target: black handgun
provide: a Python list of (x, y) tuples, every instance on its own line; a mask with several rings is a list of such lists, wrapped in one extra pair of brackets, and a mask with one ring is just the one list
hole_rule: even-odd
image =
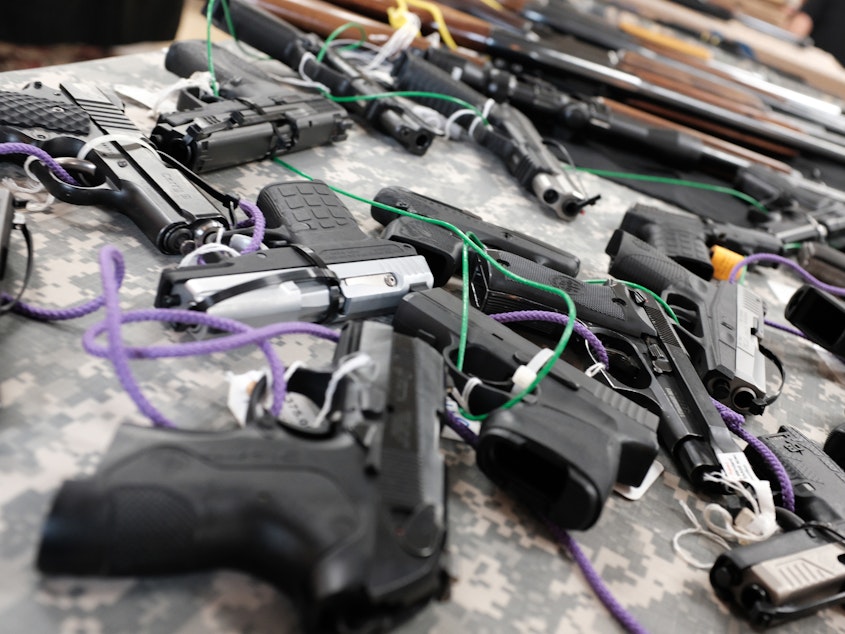
[[(179, 94), (176, 112), (160, 114), (150, 137), (158, 149), (170, 155), (196, 173), (202, 173), (255, 161), (344, 140), (348, 129), (352, 124), (345, 110), (322, 95), (284, 87), (270, 76), (222, 47), (213, 45), (214, 74), (219, 84), (218, 95), (194, 89), (184, 89)], [(175, 42), (169, 46), (165, 59), (165, 68), (183, 77), (208, 68), (207, 43), (197, 40)]]
[[(845, 603), (845, 536), (845, 472), (816, 444), (792, 427), (782, 426), (778, 433), (760, 438), (785, 467), (794, 490), (796, 518), (781, 514), (778, 520), (785, 532), (761, 542), (737, 547), (718, 557), (710, 571), (710, 581), (718, 597), (728, 603), (755, 626), (771, 626), (806, 616), (825, 608)], [(770, 470), (762, 464), (754, 464), (755, 469), (762, 478)], [(754, 454), (747, 450), (750, 462)], [(782, 493), (776, 491), (776, 502)]]
[(841, 357), (845, 357), (845, 301), (829, 292), (808, 284), (804, 284), (791, 296), (784, 310), (784, 315), (788, 321), (801, 331), (812, 342)]
[(127, 215), (160, 251), (166, 254), (183, 253), (214, 238), (219, 229), (229, 226), (223, 212), (237, 205), (236, 199), (220, 194), (211, 195), (215, 190), (178, 163), (157, 152), (148, 139), (124, 113), (120, 100), (96, 87), (78, 84), (62, 84), (57, 91), (35, 81), (18, 92), (0, 92), (0, 142), (15, 142), (38, 146), (60, 162), (78, 183), (74, 185), (59, 178), (42, 162), (34, 160), (30, 169), (51, 194), (61, 201), (74, 204), (99, 206)]
[[(384, 187), (374, 197), (375, 202), (429, 218), (449, 223), (467, 234), (473, 234), (487, 247), (507, 250), (571, 276), (577, 275), (581, 263), (577, 256), (523, 233), (487, 222), (476, 215), (448, 204), (401, 187)], [(370, 207), (372, 217), (386, 228), (382, 237), (413, 245), (428, 261), (435, 278), (435, 286), (442, 286), (460, 267), (462, 243), (458, 237), (449, 230), (374, 205)]]
[(650, 205), (636, 204), (627, 210), (619, 228), (646, 242), (701, 278), (708, 280), (713, 279), (713, 266), (711, 260), (710, 247), (720, 246), (743, 255), (758, 253), (784, 254), (785, 244), (778, 237), (761, 229), (748, 228), (685, 214), (673, 213)]
[[(353, 353), (369, 355), (371, 371), (343, 377), (333, 395), (327, 428), (319, 432), (303, 430), (294, 419), (282, 424), (265, 413), (242, 429), (216, 432), (181, 431), (122, 424), (93, 477), (64, 482), (45, 521), (37, 561), (38, 569), (47, 574), (120, 576), (173, 574), (221, 568), (235, 568), (268, 580), (290, 596), (298, 607), (305, 632), (385, 631), (444, 593), (448, 585), (442, 556), (446, 537), (445, 468), (438, 444), (444, 406), (444, 371), (440, 356), (428, 346), (376, 322), (349, 322), (342, 331), (334, 362)], [(287, 388), (321, 407), (331, 373), (300, 370), (293, 374)]]
[[(547, 147), (533, 123), (521, 112), (508, 103), (495, 103), (486, 115), (490, 126), (471, 124), (466, 125), (471, 138), (500, 158), (519, 184), (533, 194), (540, 204), (552, 210), (558, 218), (571, 221), (587, 206), (594, 204), (598, 197), (588, 197)], [(449, 95), (458, 98), (482, 111), (487, 98), (438, 67), (412, 54), (405, 53), (400, 56), (392, 71), (396, 87), (400, 90), (408, 90)], [(449, 117), (462, 108), (460, 104), (446, 100), (423, 97), (415, 99)]]
[(761, 298), (742, 285), (703, 280), (647, 243), (622, 230), (615, 230), (605, 250), (611, 257), (609, 272), (615, 278), (639, 284), (661, 296), (674, 311), (679, 321), (676, 330), (707, 390), (714, 398), (741, 413), (761, 414), (771, 400), (766, 386), (766, 357), (760, 347), (764, 335), (765, 305)]
[(330, 323), (391, 313), (404, 293), (432, 287), (432, 275), (425, 259), (410, 245), (366, 235), (335, 193), (321, 181), (292, 181), (267, 185), (259, 194), (257, 204), (273, 229), (274, 241), (286, 245), (200, 265), (165, 269), (161, 275), (154, 306), (168, 308), (188, 308), (238, 320), (256, 326), (282, 321), (302, 321)]
[[(562, 527), (583, 530), (595, 524), (614, 483), (641, 485), (657, 453), (656, 416), (559, 360), (535, 390), (512, 408), (501, 407), (511, 398), (514, 374), (520, 366), (525, 366), (540, 352), (540, 348), (471, 306), (468, 317), (466, 362), (462, 370), (457, 367), (456, 358), (462, 320), (462, 301), (440, 288), (405, 295), (398, 306), (393, 320), (394, 330), (421, 338), (442, 353), (453, 386), (466, 393), (467, 406), (473, 414), (489, 414), (482, 424), (476, 449), (477, 465), (492, 481), (536, 511)], [(470, 390), (465, 389), (473, 378), (482, 381)]]
[[(722, 461), (741, 452), (713, 404), (710, 397), (664, 312), (650, 295), (612, 281), (602, 285), (588, 284), (506, 252), (491, 250), (487, 254), (509, 271), (524, 278), (563, 290), (570, 296), (576, 307), (576, 314), (607, 348), (610, 361), (609, 367), (598, 373), (597, 378), (623, 396), (646, 408), (659, 417), (658, 438), (690, 483), (698, 489), (718, 491), (706, 477), (722, 469)], [(485, 260), (478, 258), (472, 269), (470, 298), (474, 305), (487, 314), (537, 310), (568, 312), (562, 298), (554, 293), (511, 280)], [(525, 322), (525, 326), (545, 335), (559, 336), (562, 327), (542, 322)], [(589, 361), (588, 354), (578, 354)]]
[[(344, 102), (344, 106), (352, 116), (365, 121), (393, 138), (412, 154), (423, 155), (430, 146), (436, 134), (401, 101), (393, 97), (367, 98), (374, 95), (384, 95), (384, 89), (366, 74), (346, 61), (314, 34), (307, 34), (273, 14), (261, 8), (259, 4), (237, 0), (228, 0), (230, 14), (226, 16), (221, 2), (213, 7), (212, 16), (215, 26), (227, 30), (230, 23), (239, 39), (290, 67), (301, 71), (310, 79), (327, 87), (334, 97), (363, 97), (359, 100)], [(322, 63), (315, 58), (321, 55)]]

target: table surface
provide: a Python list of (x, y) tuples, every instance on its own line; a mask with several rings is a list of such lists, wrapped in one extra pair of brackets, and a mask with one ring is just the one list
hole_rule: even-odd
[[(54, 494), (63, 481), (93, 473), (118, 424), (148, 424), (121, 387), (109, 362), (84, 353), (80, 337), (102, 317), (97, 314), (66, 322), (39, 323), (11, 314), (0, 319), (0, 632), (147, 633), (295, 632), (298, 626), (290, 603), (272, 586), (233, 570), (154, 578), (91, 579), (41, 576), (34, 565), (41, 527)], [(577, 567), (536, 519), (495, 488), (476, 468), (472, 451), (454, 440), (442, 440), (449, 478), (449, 562), (454, 579), (449, 600), (429, 605), (398, 632), (613, 632), (622, 630), (592, 592)], [(411, 156), (385, 137), (356, 126), (342, 143), (288, 155), (287, 160), (305, 173), (369, 198), (386, 185), (400, 185), (449, 202), (499, 224), (526, 231), (580, 256), (582, 279), (606, 276), (605, 243), (627, 208), (637, 201), (666, 206), (618, 185), (584, 173), (584, 187), (602, 199), (571, 223), (560, 221), (520, 190), (496, 158), (469, 144), (438, 139), (424, 157)], [(573, 535), (614, 596), (650, 632), (738, 632), (750, 629), (714, 597), (706, 572), (687, 565), (673, 552), (672, 536), (691, 526), (679, 503), (686, 502), (699, 514), (707, 501), (694, 494), (661, 449), (664, 473), (639, 502), (611, 496), (594, 528)], [(126, 218), (103, 209), (57, 204), (48, 211), (26, 214), (35, 242), (35, 272), (24, 300), (36, 306), (63, 308), (97, 296), (101, 287), (96, 255), (105, 244), (119, 247), (127, 266), (120, 298), (124, 309), (152, 307), (160, 272), (176, 260), (158, 253)], [(766, 330), (767, 345), (782, 359), (789, 375), (780, 399), (747, 425), (754, 434), (772, 432), (787, 422), (820, 443), (841, 420), (845, 380), (842, 363), (810, 344), (774, 329)], [(147, 397), (182, 428), (220, 429), (233, 425), (225, 402), (226, 374), (257, 368), (261, 358), (250, 350), (212, 357), (132, 363)], [(162, 53), (145, 54), (0, 75), (0, 87), (9, 91), (35, 78), (53, 87), (69, 80), (156, 90), (176, 79), (164, 70)], [(265, 184), (300, 178), (270, 161), (213, 174), (221, 188), (253, 201)], [(748, 275), (748, 284), (768, 302), (769, 318), (783, 323), (783, 305), (800, 282), (787, 272), (768, 268)], [(284, 361), (327, 362), (332, 344), (290, 336), (276, 345)], [(829, 610), (781, 628), (778, 632), (845, 631), (845, 617), (840, 610)], [(135, 343), (176, 342), (181, 336), (154, 322), (125, 328), (125, 338)], [(345, 201), (365, 230), (376, 232), (367, 204)], [(719, 550), (708, 542), (691, 540), (685, 544), (699, 559), (713, 560)], [(23, 242), (15, 232), (11, 263), (16, 274), (22, 269)], [(128, 112), (143, 128), (151, 125), (141, 109), (130, 105)]]

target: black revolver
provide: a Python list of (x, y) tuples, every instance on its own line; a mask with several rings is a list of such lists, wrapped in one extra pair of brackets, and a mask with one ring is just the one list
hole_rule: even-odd
[[(660, 418), (658, 437), (687, 480), (698, 489), (718, 491), (707, 479), (708, 475), (721, 470), (723, 462), (731, 456), (742, 456), (665, 314), (655, 300), (649, 294), (614, 283), (599, 285), (588, 284), (509, 253), (490, 249), (487, 254), (509, 271), (524, 278), (563, 290), (570, 296), (576, 307), (576, 316), (597, 336), (607, 349), (610, 366), (596, 377), (623, 396), (648, 409)], [(470, 300), (484, 312), (490, 314), (527, 310), (542, 310), (566, 313), (566, 305), (560, 296), (509, 279), (485, 260), (477, 259), (471, 274)], [(562, 326), (552, 326), (544, 322), (525, 322), (535, 331), (559, 335)], [(589, 357), (582, 353), (579, 363)]]
[[(447, 589), (442, 555), (446, 536), (445, 466), (439, 451), (440, 424), (444, 409), (444, 374), (441, 358), (428, 345), (375, 322), (351, 322), (343, 329), (334, 360), (355, 353), (366, 353), (372, 361), (367, 377), (342, 379), (332, 401), (328, 429), (307, 431), (293, 422), (283, 425), (264, 414), (240, 430), (217, 432), (159, 430), (123, 424), (93, 477), (63, 483), (46, 520), (37, 559), (38, 569), (47, 574), (126, 576), (171, 574), (222, 568), (240, 569), (271, 582), (292, 598), (299, 610), (305, 632), (384, 631), (410, 615)], [(287, 387), (321, 405), (330, 374), (303, 370), (295, 373)]]
[[(181, 254), (213, 239), (220, 229), (229, 226), (223, 212), (236, 206), (238, 200), (214, 192), (187, 169), (157, 152), (146, 137), (124, 113), (122, 102), (98, 88), (79, 84), (62, 84), (57, 91), (35, 81), (18, 92), (0, 92), (0, 142), (15, 142), (38, 146), (62, 163), (77, 183), (71, 184), (53, 174), (43, 162), (32, 162), (31, 170), (51, 194), (61, 201), (75, 204), (100, 206), (126, 215), (160, 251), (166, 254)], [(102, 139), (78, 158), (86, 143)]]
[(607, 245), (605, 252), (611, 256), (610, 275), (618, 279), (639, 284), (661, 296), (675, 312), (679, 322), (676, 330), (708, 392), (717, 400), (743, 414), (761, 414), (774, 398), (766, 392), (766, 354), (761, 346), (765, 324), (765, 305), (761, 298), (742, 285), (703, 280), (644, 241), (622, 230), (616, 230)]
[[(432, 219), (450, 223), (465, 233), (474, 235), (487, 247), (507, 250), (571, 276), (577, 275), (581, 263), (577, 256), (526, 234), (485, 221), (477, 215), (402, 187), (384, 187), (374, 197), (375, 202)], [(434, 286), (443, 286), (453, 274), (460, 270), (462, 241), (452, 232), (444, 228), (373, 205), (371, 209), (372, 217), (385, 227), (382, 237), (414, 246), (427, 260), (434, 276)]]
[[(710, 581), (718, 597), (729, 604), (755, 626), (772, 626), (809, 615), (821, 609), (845, 603), (845, 536), (845, 471), (816, 444), (792, 427), (782, 426), (778, 433), (760, 438), (772, 451), (784, 466), (794, 489), (796, 518), (783, 514), (778, 519), (785, 532), (761, 542), (737, 547), (719, 556), (710, 571)], [(764, 465), (753, 465), (760, 476), (768, 471)]]
[(258, 195), (257, 204), (267, 218), (273, 244), (285, 245), (202, 265), (164, 269), (161, 274), (155, 305), (166, 308), (188, 308), (238, 320), (256, 326), (282, 321), (304, 321), (328, 323), (392, 313), (396, 304), (405, 293), (432, 287), (432, 275), (425, 259), (410, 245), (366, 235), (335, 193), (322, 181), (290, 181), (265, 186)]
[(462, 301), (440, 288), (406, 295), (397, 307), (393, 322), (395, 330), (421, 338), (442, 353), (451, 381), (460, 392), (475, 378), (482, 381), (466, 394), (470, 412), (489, 415), (482, 424), (475, 453), (478, 467), (494, 482), (535, 511), (564, 528), (584, 530), (595, 524), (614, 483), (641, 485), (657, 453), (656, 416), (560, 360), (532, 393), (510, 409), (500, 407), (510, 399), (514, 373), (532, 360), (541, 348), (470, 306), (466, 363), (461, 370), (456, 365), (457, 346), (461, 333)]
[[(249, 63), (219, 46), (213, 47), (215, 77), (219, 83), (218, 96), (188, 88), (180, 92), (176, 112), (161, 114), (150, 136), (157, 147), (197, 173), (207, 172), (344, 140), (352, 123), (344, 109), (320, 94), (287, 88)], [(171, 43), (165, 59), (165, 68), (183, 77), (208, 68), (206, 43), (198, 40)]]

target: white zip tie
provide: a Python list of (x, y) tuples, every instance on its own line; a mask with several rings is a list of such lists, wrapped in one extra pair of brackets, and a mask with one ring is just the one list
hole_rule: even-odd
[(207, 93), (212, 93), (211, 73), (207, 71), (196, 71), (187, 78), (182, 78), (165, 88), (156, 93), (154, 97), (152, 106), (150, 109), (150, 114), (153, 118), (157, 118), (160, 113), (161, 106), (176, 93), (186, 88), (196, 87)]
[(373, 359), (366, 353), (358, 352), (342, 359), (337, 368), (332, 374), (327, 387), (323, 404), (310, 426), (317, 428), (320, 426), (331, 408), (332, 400), (338, 384), (342, 378), (360, 369), (370, 365), (375, 365)]
[[(24, 168), (27, 174), (34, 184), (31, 188), (22, 186), (9, 177), (2, 179), (2, 185), (15, 194), (15, 198), (26, 201), (25, 208), (27, 211), (40, 212), (47, 210), (55, 201), (55, 197), (47, 191), (43, 184), (30, 173), (29, 166), (30, 162), (34, 160), (39, 160), (31, 156), (25, 160)], [(42, 199), (38, 195), (42, 193), (45, 195)]]
[(76, 159), (84, 160), (89, 151), (103, 144), (113, 142), (120, 142), (126, 144), (135, 144), (145, 147), (158, 157), (158, 152), (154, 146), (143, 137), (124, 134), (105, 134), (90, 140), (81, 147), (77, 154)]
[(606, 369), (606, 366), (600, 362), (596, 362), (585, 370), (585, 375), (592, 378), (598, 374)]
[(451, 388), (450, 394), (462, 409), (469, 411), (468, 401), (474, 388), (483, 383), (478, 377), (472, 376), (466, 382), (462, 391), (459, 392), (455, 387)]
[(224, 252), (236, 257), (240, 257), (241, 253), (229, 246), (218, 242), (203, 244), (184, 256), (177, 265), (177, 269), (186, 266), (193, 266), (198, 264), (199, 257), (207, 253), (218, 252)]
[(525, 389), (537, 378), (537, 374), (553, 355), (553, 351), (548, 348), (541, 348), (527, 364), (521, 365), (516, 369), (511, 379), (513, 383), (511, 394), (517, 394)]

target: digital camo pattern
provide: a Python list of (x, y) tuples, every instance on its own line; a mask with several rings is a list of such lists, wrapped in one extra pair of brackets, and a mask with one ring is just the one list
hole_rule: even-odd
[[(297, 631), (296, 615), (284, 597), (269, 585), (233, 571), (138, 579), (47, 578), (34, 567), (41, 526), (55, 492), (64, 480), (93, 473), (118, 424), (146, 423), (120, 385), (109, 362), (85, 354), (80, 343), (83, 332), (100, 318), (99, 314), (64, 323), (37, 323), (12, 315), (0, 320), (0, 632), (55, 632), (61, 634), (265, 634)], [(495, 489), (475, 467), (472, 450), (446, 438), (442, 445), (449, 464), (449, 558), (454, 581), (450, 599), (427, 607), (399, 632), (557, 633), (622, 631), (587, 585), (582, 574), (539, 522)], [(637, 201), (661, 204), (586, 174), (581, 178), (590, 194), (601, 194), (601, 200), (570, 224), (555, 219), (517, 187), (498, 160), (469, 145), (438, 140), (424, 157), (411, 156), (380, 134), (355, 127), (345, 142), (288, 156), (289, 162), (306, 173), (364, 196), (373, 196), (382, 186), (401, 185), (468, 209), (500, 224), (530, 233), (581, 256), (583, 278), (601, 277), (609, 266), (603, 247), (627, 207)], [(714, 597), (706, 572), (689, 567), (672, 550), (672, 536), (690, 526), (679, 504), (686, 501), (699, 515), (706, 501), (694, 495), (663, 452), (664, 473), (640, 502), (612, 497), (595, 527), (574, 536), (617, 600), (650, 632), (742, 632), (750, 628)], [(160, 271), (175, 260), (159, 254), (127, 219), (104, 210), (59, 204), (46, 212), (30, 212), (26, 218), (35, 239), (36, 267), (25, 301), (38, 306), (66, 307), (96, 296), (101, 288), (96, 255), (105, 244), (117, 245), (127, 261), (121, 299), (123, 308), (151, 308)], [(261, 367), (260, 355), (247, 351), (205, 358), (132, 363), (148, 398), (180, 427), (218, 430), (233, 423), (225, 404), (226, 374)], [(782, 359), (789, 375), (780, 400), (748, 427), (755, 433), (774, 432), (781, 423), (793, 424), (819, 442), (843, 420), (843, 365), (807, 343), (770, 329), (767, 343)], [(146, 54), (43, 70), (38, 76), (17, 71), (0, 77), (3, 89), (13, 89), (34, 78), (49, 84), (83, 80), (101, 85), (126, 84), (154, 91), (175, 79), (163, 70), (160, 54)], [(299, 178), (270, 162), (242, 167), (212, 177), (220, 187), (252, 201), (267, 183)], [(799, 283), (785, 272), (767, 269), (750, 275), (749, 283), (769, 301), (771, 319), (782, 320), (782, 305)], [(332, 345), (296, 336), (277, 343), (283, 360), (318, 364), (329, 360)], [(845, 631), (845, 615), (837, 608), (783, 627), (778, 632)], [(155, 323), (124, 328), (127, 340), (136, 343), (179, 341), (181, 336)], [(23, 271), (23, 239), (15, 232), (11, 260), (13, 279)], [(366, 229), (376, 230), (366, 205), (349, 199), (347, 204)], [(713, 559), (718, 551), (708, 542), (685, 542), (699, 559)], [(132, 106), (129, 114), (143, 123), (143, 111)]]

